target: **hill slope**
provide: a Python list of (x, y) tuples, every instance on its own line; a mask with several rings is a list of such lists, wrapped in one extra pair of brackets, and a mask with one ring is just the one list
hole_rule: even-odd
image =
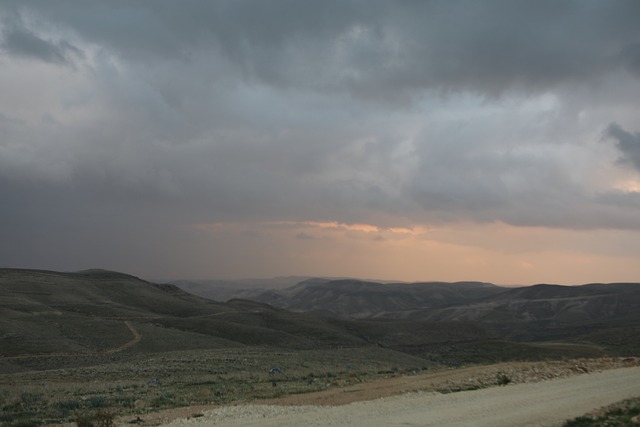
[(461, 320), (479, 322), (546, 322), (556, 325), (575, 325), (588, 326), (593, 325), (626, 326), (632, 324), (640, 324), (640, 283), (612, 283), (610, 284), (591, 284), (579, 286), (537, 285), (521, 288), (511, 289), (497, 295), (457, 306), (434, 310), (424, 310), (412, 314), (412, 318), (439, 321), (452, 321)]
[[(306, 280), (284, 289), (256, 290), (240, 290), (246, 298), (299, 312), (308, 312), (346, 319), (362, 319), (358, 330), (372, 341), (414, 354), (439, 353), (434, 357), (441, 358), (443, 352), (458, 355), (471, 352), (494, 354), (499, 349), (516, 357), (524, 357), (533, 350), (522, 346), (522, 342), (558, 341), (590, 346), (618, 354), (633, 355), (640, 351), (640, 283), (589, 284), (580, 286), (540, 285), (516, 288), (504, 288), (480, 282), (389, 284), (356, 280), (307, 279)], [(442, 340), (444, 348), (434, 341), (436, 333), (433, 325), (445, 326), (446, 331), (454, 331), (461, 328), (467, 332), (477, 329), (476, 339), (470, 339), (470, 345), (451, 332), (451, 341)], [(394, 320), (393, 327), (399, 331), (393, 340), (390, 334), (379, 335), (379, 331), (385, 329), (383, 320)], [(426, 324), (430, 331), (417, 340), (414, 332), (402, 332), (405, 326), (422, 331)]]
[[(355, 318), (380, 317), (406, 317), (410, 311), (444, 307), (461, 304), (504, 292), (505, 289), (488, 283), (476, 282), (462, 282), (452, 283), (436, 282), (414, 283), (383, 283), (350, 279), (333, 279), (311, 278), (285, 288), (280, 287), (268, 289), (261, 288), (240, 289), (228, 294), (298, 312), (306, 312), (332, 316)], [(202, 283), (196, 288), (201, 296), (220, 295), (217, 285), (212, 284), (207, 292), (207, 284)], [(173, 283), (187, 291), (197, 287), (193, 283), (181, 281)]]
[[(284, 310), (259, 302), (235, 298), (225, 303), (212, 301), (189, 294), (172, 285), (153, 284), (126, 274), (97, 270), (72, 273), (30, 270), (0, 269), (0, 372), (105, 363), (129, 356), (180, 350), (237, 349), (253, 346), (300, 350), (369, 349), (372, 355), (381, 350), (400, 358), (419, 357), (426, 364), (432, 362), (454, 365), (476, 362), (599, 355), (606, 351), (633, 354), (640, 348), (640, 327), (637, 285), (594, 285), (573, 289), (543, 286), (510, 290), (480, 283), (383, 284), (359, 281), (310, 280), (263, 297), (298, 309), (334, 314), (330, 316)], [(353, 310), (361, 319), (348, 318), (349, 310)], [(565, 343), (539, 343), (558, 339)]]
[[(71, 273), (32, 270), (0, 269), (0, 364), (34, 364), (43, 357), (62, 359), (72, 357), (106, 357), (122, 350), (131, 353), (210, 348), (224, 348), (249, 345), (265, 345), (302, 348), (337, 345), (361, 345), (364, 341), (342, 327), (309, 315), (291, 313), (256, 302), (236, 300), (225, 303), (219, 303), (189, 294), (172, 285), (158, 285), (124, 274), (99, 270)], [(136, 345), (122, 346), (137, 339)]]

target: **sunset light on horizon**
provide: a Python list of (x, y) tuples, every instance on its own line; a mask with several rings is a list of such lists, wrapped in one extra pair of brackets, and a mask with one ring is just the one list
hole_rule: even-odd
[(0, 266), (75, 271), (91, 268), (116, 270), (155, 280), (261, 278), (296, 275), (408, 281), (483, 281), (507, 285), (544, 283), (639, 282), (640, 274), (640, 1), (610, 1), (315, 1), (33, 1), (0, 1)]

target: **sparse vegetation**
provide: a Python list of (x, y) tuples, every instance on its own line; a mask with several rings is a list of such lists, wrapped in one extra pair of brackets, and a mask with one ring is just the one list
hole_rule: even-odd
[[(133, 356), (129, 360), (91, 367), (7, 374), (0, 374), (2, 427), (8, 427), (7, 422), (31, 418), (52, 422), (83, 421), (97, 410), (107, 411), (115, 416), (134, 413), (141, 414), (161, 409), (198, 404), (218, 404), (249, 399), (262, 399), (321, 390), (331, 387), (342, 386), (410, 372), (416, 364), (417, 358), (377, 347), (324, 350), (287, 350), (264, 347), (245, 347), (240, 349), (186, 351)], [(275, 362), (282, 367), (280, 374), (270, 374)]]
[(640, 397), (626, 400), (601, 409), (587, 415), (581, 416), (566, 422), (562, 427), (594, 427), (598, 426), (617, 427), (626, 427), (640, 424)]
[(100, 411), (89, 415), (82, 415), (78, 416), (75, 420), (77, 427), (114, 427), (114, 417), (110, 412)]
[[(116, 417), (120, 415), (139, 416), (161, 409), (202, 404), (221, 404), (240, 401), (272, 398), (358, 384), (378, 379), (428, 374), (433, 368), (416, 373), (416, 358), (376, 347), (309, 351), (246, 347), (239, 350), (208, 350), (166, 353), (134, 357), (130, 361), (92, 367), (0, 375), (3, 396), (0, 421), (3, 427), (10, 427), (19, 422), (55, 423), (66, 422), (90, 422), (99, 427), (93, 417), (96, 412), (103, 411)], [(434, 386), (433, 390), (447, 393), (491, 387), (509, 381), (515, 383), (570, 375), (598, 369), (598, 365), (590, 360), (570, 362), (543, 362), (523, 365), (512, 369), (487, 367), (484, 374), (470, 378), (466, 375), (453, 382)], [(629, 362), (622, 361), (603, 361), (603, 366), (611, 366), (614, 362), (624, 367)], [(275, 361), (281, 368), (282, 374), (270, 374)], [(149, 381), (157, 376), (160, 380), (156, 382)]]
[[(599, 323), (600, 331), (580, 324), (550, 328), (539, 322), (497, 323), (403, 319), (336, 319), (291, 312), (244, 300), (217, 303), (189, 295), (172, 286), (151, 284), (124, 274), (104, 272), (64, 273), (0, 269), (0, 307), (10, 307), (0, 324), (0, 427), (29, 427), (35, 425), (75, 421), (79, 427), (109, 427), (117, 415), (142, 414), (162, 409), (199, 404), (220, 404), (249, 399), (263, 399), (347, 386), (377, 379), (416, 375), (435, 368), (524, 360), (533, 361), (600, 357), (606, 353), (632, 356), (640, 350), (638, 327), (632, 326), (633, 317), (624, 318), (625, 325)], [(445, 393), (524, 382), (522, 374), (510, 371), (493, 371), (483, 377), (457, 381), (432, 388)], [(559, 376), (592, 371), (589, 363), (567, 364)]]
[(82, 406), (79, 400), (73, 399), (75, 400), (67, 400), (59, 402), (56, 405), (59, 411), (61, 417), (67, 417), (71, 413), (77, 410)]
[(498, 373), (496, 377), (497, 383), (499, 385), (506, 385), (512, 382), (511, 378), (506, 374), (501, 372), (499, 373)]
[(33, 418), (20, 418), (1, 423), (3, 426), (10, 427), (38, 427), (42, 424), (41, 420)]

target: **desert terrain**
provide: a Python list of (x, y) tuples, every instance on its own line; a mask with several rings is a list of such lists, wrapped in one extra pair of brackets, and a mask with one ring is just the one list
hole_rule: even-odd
[(567, 378), (448, 394), (421, 391), (338, 406), (252, 405), (229, 406), (205, 412), (199, 417), (175, 420), (165, 427), (208, 426), (314, 426), (444, 426), (469, 427), (554, 426), (560, 426), (567, 418), (580, 416), (594, 407), (608, 405), (620, 400), (636, 396), (640, 391), (640, 366), (574, 376)]
[[(187, 293), (176, 285), (151, 283), (126, 274), (100, 270), (67, 273), (35, 270), (1, 269), (0, 274), (0, 401), (2, 426), (12, 427), (51, 424), (109, 423), (147, 425), (200, 422), (244, 408), (268, 418), (272, 407), (281, 412), (319, 411), (318, 405), (334, 408), (321, 410), (339, 414), (351, 405), (389, 405), (404, 408), (401, 399), (442, 399), (488, 390), (520, 390), (534, 397), (538, 384), (560, 381), (590, 381), (602, 374), (602, 381), (614, 381), (618, 372), (637, 372), (640, 328), (640, 288), (635, 284), (594, 284), (571, 288), (551, 284), (509, 289), (478, 282), (404, 284), (380, 283), (341, 279), (306, 279), (294, 285), (239, 291), (256, 295), (255, 300), (233, 298), (220, 302)], [(630, 388), (599, 384), (607, 391), (600, 400), (586, 397), (585, 403), (571, 403), (573, 411), (557, 410), (563, 420), (624, 398), (640, 396), (631, 374), (625, 376)], [(403, 417), (389, 409), (388, 423)], [(621, 395), (610, 393), (611, 387), (621, 390)], [(286, 422), (275, 416), (273, 423)]]

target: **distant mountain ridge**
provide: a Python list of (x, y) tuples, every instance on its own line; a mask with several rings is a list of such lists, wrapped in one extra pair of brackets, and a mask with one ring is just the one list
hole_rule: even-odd
[(547, 321), (566, 324), (578, 323), (583, 325), (595, 323), (605, 323), (623, 325), (640, 321), (640, 283), (611, 283), (609, 284), (589, 284), (578, 286), (566, 286), (542, 284), (508, 290), (495, 296), (463, 305), (436, 310), (423, 310), (412, 314), (412, 318), (439, 321), (452, 321), (457, 320), (491, 322), (510, 321)]
[(244, 297), (293, 311), (317, 313), (325, 315), (356, 318), (378, 317), (398, 313), (408, 313), (416, 310), (440, 308), (465, 303), (501, 293), (504, 289), (492, 284), (477, 282), (464, 282), (452, 283), (436, 282), (414, 283), (393, 283), (387, 284), (351, 279), (339, 280), (309, 279), (288, 288), (257, 293)]
[[(398, 320), (450, 324), (457, 322), (479, 325), (498, 336), (518, 340), (564, 339), (569, 336), (579, 336), (603, 329), (619, 328), (626, 338), (620, 338), (615, 342), (633, 345), (637, 341), (640, 346), (640, 283), (589, 284), (578, 286), (543, 284), (512, 288), (500, 287), (489, 283), (475, 282), (446, 283), (440, 282), (408, 283), (383, 283), (350, 279), (335, 280), (318, 278), (309, 278), (292, 286), (276, 289), (240, 289), (235, 292), (246, 299), (293, 311), (347, 319), (365, 319)], [(206, 295), (206, 289), (201, 289), (201, 295)], [(638, 327), (637, 333), (628, 329)]]
[(404, 317), (409, 311), (460, 304), (500, 293), (507, 289), (489, 283), (481, 282), (421, 282), (415, 283), (383, 282), (353, 279), (307, 278), (292, 284), (290, 278), (278, 278), (263, 282), (266, 286), (261, 286), (253, 280), (248, 287), (245, 281), (190, 281), (186, 280), (169, 282), (185, 290), (208, 299), (221, 300), (241, 298), (263, 303), (293, 311), (354, 318), (362, 318), (388, 315), (390, 313), (405, 313), (397, 316)]
[[(309, 278), (291, 286), (272, 289), (236, 289), (233, 295), (247, 299), (294, 311), (350, 318), (407, 318), (434, 321), (480, 321), (484, 322), (523, 321), (554, 321), (563, 323), (580, 322), (612, 322), (622, 324), (626, 321), (633, 322), (640, 319), (640, 283), (587, 284), (578, 286), (569, 286), (546, 284), (509, 288), (483, 282), (453, 282), (383, 283), (353, 279), (339, 279)], [(201, 296), (207, 297), (206, 286), (198, 290)]]
[(154, 284), (126, 274), (101, 270), (94, 270), (72, 273), (37, 270), (0, 269), (0, 372), (3, 365), (30, 363), (30, 358), (23, 359), (21, 355), (71, 355), (96, 357), (108, 354), (133, 337), (127, 322), (141, 334), (140, 343), (126, 351), (133, 352), (165, 351), (198, 348), (223, 348), (248, 345), (268, 345), (304, 348), (320, 345), (360, 345), (365, 341), (325, 321), (303, 314), (294, 314), (260, 303), (244, 300), (233, 300), (229, 302), (216, 302), (190, 294), (171, 284)]
[(396, 357), (419, 357), (427, 363), (457, 364), (562, 357), (583, 357), (606, 354), (634, 355), (640, 353), (640, 284), (594, 284), (570, 288), (556, 285), (542, 285), (509, 289), (482, 282), (389, 284), (351, 279), (305, 279), (295, 284), (270, 290), (251, 289), (240, 291), (257, 296), (253, 300), (242, 298), (219, 302), (193, 295), (172, 284), (156, 284), (122, 273), (94, 270), (71, 273), (36, 270), (0, 269), (0, 372), (77, 366), (160, 352), (182, 350), (222, 349), (255, 346), (308, 350), (363, 348), (388, 352)]

